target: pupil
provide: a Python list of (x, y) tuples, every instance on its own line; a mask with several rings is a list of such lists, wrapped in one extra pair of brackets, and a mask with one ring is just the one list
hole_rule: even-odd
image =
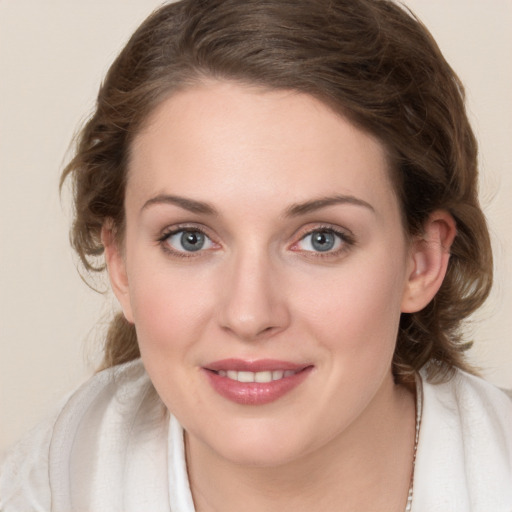
[(315, 232), (312, 237), (312, 244), (315, 250), (323, 252), (330, 250), (334, 247), (335, 243), (334, 234), (324, 231)]
[(184, 232), (181, 237), (181, 243), (184, 249), (188, 251), (198, 251), (203, 247), (204, 243), (204, 235), (199, 232)]

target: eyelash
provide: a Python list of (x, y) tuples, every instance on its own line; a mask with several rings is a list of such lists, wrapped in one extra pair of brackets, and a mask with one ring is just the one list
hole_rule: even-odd
[[(349, 232), (341, 230), (330, 225), (317, 225), (310, 229), (305, 229), (298, 240), (292, 244), (292, 248), (307, 238), (315, 233), (321, 232), (333, 234), (341, 241), (341, 247), (334, 251), (329, 250), (324, 252), (318, 251), (308, 251), (295, 249), (295, 252), (299, 252), (313, 258), (335, 258), (348, 251), (356, 242), (354, 236)], [(198, 249), (197, 254), (193, 251), (180, 251), (172, 249), (168, 242), (169, 238), (180, 233), (190, 232), (191, 233), (199, 233), (205, 236), (212, 244), (219, 245), (208, 235), (206, 231), (199, 226), (195, 225), (178, 225), (164, 231), (157, 239), (157, 241), (165, 253), (181, 258), (192, 258), (201, 255), (206, 250)]]
[(306, 229), (301, 235), (298, 241), (293, 243), (292, 247), (295, 246), (307, 238), (315, 233), (329, 233), (334, 235), (340, 239), (342, 245), (337, 250), (331, 251), (331, 250), (323, 252), (319, 251), (302, 251), (298, 248), (297, 251), (307, 255), (308, 257), (319, 258), (335, 258), (340, 256), (344, 253), (348, 251), (351, 247), (355, 245), (356, 241), (352, 233), (347, 231), (343, 231), (331, 225), (317, 225), (310, 229)]
[(196, 254), (194, 251), (179, 251), (172, 249), (167, 242), (169, 238), (177, 234), (189, 232), (190, 233), (199, 233), (203, 235), (214, 244), (216, 244), (206, 232), (205, 230), (198, 226), (182, 225), (178, 225), (164, 231), (157, 240), (163, 251), (168, 254), (174, 256), (181, 258), (192, 258), (197, 256), (205, 250), (199, 249)]

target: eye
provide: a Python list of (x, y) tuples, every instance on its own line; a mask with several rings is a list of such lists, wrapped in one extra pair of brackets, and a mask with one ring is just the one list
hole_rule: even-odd
[(343, 246), (343, 244), (347, 242), (346, 238), (342, 233), (338, 233), (332, 229), (321, 228), (310, 232), (301, 238), (301, 239), (296, 245), (298, 250), (322, 253), (331, 252), (335, 252)]
[(204, 233), (196, 229), (181, 229), (165, 235), (162, 241), (174, 251), (177, 252), (195, 252), (212, 248), (213, 244), (212, 240)]

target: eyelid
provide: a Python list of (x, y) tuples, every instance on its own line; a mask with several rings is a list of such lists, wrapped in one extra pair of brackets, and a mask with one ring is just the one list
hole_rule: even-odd
[(157, 236), (157, 241), (162, 241), (166, 239), (170, 236), (179, 232), (184, 231), (195, 231), (200, 232), (211, 238), (211, 237), (206, 228), (199, 224), (187, 223), (179, 223), (177, 224), (169, 225), (162, 229)]
[[(310, 223), (298, 229), (293, 237), (295, 241), (289, 247), (292, 251), (305, 254), (312, 257), (323, 258), (334, 257), (338, 256), (347, 251), (357, 243), (352, 231), (347, 228), (327, 223), (314, 224)], [(178, 257), (197, 257), (203, 255), (207, 252), (221, 248), (221, 245), (215, 236), (210, 233), (210, 229), (200, 224), (186, 222), (168, 226), (162, 230), (157, 237), (157, 242), (165, 252)], [(195, 251), (180, 251), (174, 249), (165, 243), (169, 237), (183, 231), (196, 231), (202, 233), (210, 240), (214, 247)], [(296, 247), (306, 237), (318, 231), (329, 231), (341, 239), (341, 247), (335, 250), (319, 251), (304, 250)]]
[[(221, 246), (209, 232), (209, 230), (202, 226), (197, 224), (185, 223), (179, 223), (181, 224), (172, 225), (165, 228), (161, 231), (157, 238), (157, 242), (165, 252), (174, 256), (186, 258), (197, 257), (213, 249), (216, 249)], [(175, 249), (166, 242), (171, 237), (181, 232), (188, 232), (198, 232), (204, 235), (211, 243), (214, 246), (206, 249), (199, 249), (196, 251), (183, 251)]]
[[(345, 252), (357, 242), (352, 232), (346, 228), (342, 228), (335, 225), (322, 223), (314, 225), (309, 224), (301, 228), (296, 235), (296, 241), (293, 242), (290, 248), (295, 251), (315, 257), (335, 257)], [(335, 250), (324, 251), (326, 252), (305, 250), (295, 247), (308, 236), (320, 231), (324, 231), (332, 233), (341, 239), (341, 247)]]
[(348, 228), (344, 227), (334, 224), (322, 222), (317, 223), (313, 222), (310, 222), (298, 229), (293, 237), (299, 240), (310, 234), (314, 232), (321, 231), (330, 231), (341, 236), (341, 237), (352, 240), (354, 239), (354, 234)]

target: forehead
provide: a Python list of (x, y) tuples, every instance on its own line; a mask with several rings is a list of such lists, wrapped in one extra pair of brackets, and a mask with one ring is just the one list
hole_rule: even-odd
[(384, 191), (394, 196), (389, 175), (388, 160), (384, 146), (373, 136), (359, 129), (353, 124), (313, 97), (293, 91), (269, 91), (227, 82), (210, 82), (173, 94), (156, 108), (133, 143), (129, 167), (128, 189), (144, 190), (147, 194), (170, 193), (193, 195), (199, 199), (221, 198), (230, 190), (237, 194), (271, 199), (277, 193), (298, 201), (307, 199), (312, 194), (328, 196), (337, 193), (365, 195), (363, 199), (378, 198)]

